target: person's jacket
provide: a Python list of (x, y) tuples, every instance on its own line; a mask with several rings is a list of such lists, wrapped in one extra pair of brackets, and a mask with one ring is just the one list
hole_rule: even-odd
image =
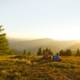
[(55, 61), (58, 61), (60, 57), (58, 56), (60, 55), (55, 55), (54, 58)]

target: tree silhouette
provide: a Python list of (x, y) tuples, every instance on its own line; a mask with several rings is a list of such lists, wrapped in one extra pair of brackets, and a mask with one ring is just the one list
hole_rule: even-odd
[(69, 49), (67, 49), (66, 52), (65, 56), (66, 55), (67, 56), (71, 56), (72, 55), (72, 51)]
[(43, 49), (42, 55), (45, 55), (46, 50)]
[(30, 50), (27, 55), (30, 56), (31, 54)]
[(80, 56), (80, 50), (78, 48), (77, 51), (76, 56)]
[(5, 30), (1, 28), (3, 27), (1, 25), (0, 27), (0, 53), (1, 55), (8, 54), (12, 54), (12, 51), (9, 47), (8, 40), (6, 38), (6, 34), (5, 33), (1, 33)]
[(71, 56), (72, 55), (72, 51), (69, 49), (65, 50), (67, 51), (60, 50), (59, 55), (62, 56)]
[(26, 54), (26, 50), (24, 48), (23, 55), (24, 57)]
[(60, 56), (64, 56), (64, 51), (62, 50), (60, 50), (59, 54)]
[(48, 49), (49, 55), (53, 55), (53, 51), (52, 53), (51, 49)]
[(37, 55), (42, 55), (42, 51), (41, 46), (38, 50)]

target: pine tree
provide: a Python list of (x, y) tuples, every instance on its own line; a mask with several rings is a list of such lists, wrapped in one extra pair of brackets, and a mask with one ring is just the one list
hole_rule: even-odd
[(66, 52), (66, 56), (71, 56), (72, 54), (71, 50), (69, 49), (67, 49)]
[(29, 50), (28, 55), (29, 56), (31, 56), (31, 52)]
[(46, 48), (46, 51), (48, 51), (48, 48)]
[(42, 55), (45, 55), (46, 50), (43, 49)]
[(63, 54), (61, 55), (66, 56), (66, 51), (63, 50)]
[(9, 47), (8, 40), (6, 38), (6, 34), (1, 32), (5, 30), (1, 28), (3, 27), (1, 25), (0, 27), (0, 54), (3, 55), (8, 54), (12, 54), (11, 51), (11, 49)]
[(64, 56), (64, 51), (62, 50), (60, 50), (59, 54), (60, 56)]
[(52, 53), (51, 49), (47, 50), (49, 51), (49, 55), (53, 55), (53, 51)]
[(26, 54), (26, 50), (24, 48), (23, 55), (24, 57)]
[(37, 55), (42, 55), (42, 51), (41, 46), (38, 50)]
[(78, 48), (77, 51), (76, 56), (80, 56), (80, 50)]

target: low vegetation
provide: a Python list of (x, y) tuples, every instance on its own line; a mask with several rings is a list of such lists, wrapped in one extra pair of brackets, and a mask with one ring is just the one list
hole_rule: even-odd
[(67, 56), (62, 57), (63, 61), (61, 62), (54, 62), (53, 60), (49, 61), (42, 61), (39, 59), (43, 56), (27, 56), (24, 58), (25, 57), (13, 56), (0, 56), (0, 80), (80, 80), (80, 57), (65, 57)]

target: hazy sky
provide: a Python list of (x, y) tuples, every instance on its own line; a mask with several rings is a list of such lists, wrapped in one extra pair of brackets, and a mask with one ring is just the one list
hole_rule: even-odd
[(5, 29), (6, 34), (7, 32), (7, 36), (15, 38), (49, 38), (62, 40), (63, 39), (80, 39), (80, 0), (0, 0), (0, 23)]

